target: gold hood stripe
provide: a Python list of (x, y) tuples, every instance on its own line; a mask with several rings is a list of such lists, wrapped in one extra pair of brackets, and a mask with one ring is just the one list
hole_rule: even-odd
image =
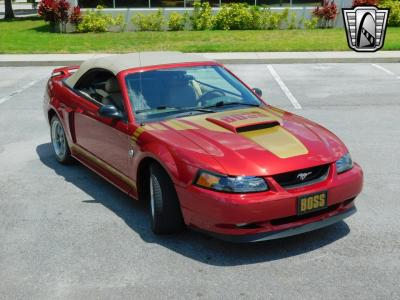
[(275, 127), (240, 133), (242, 136), (247, 138), (251, 140), (280, 158), (287, 158), (307, 154), (308, 150), (295, 136), (281, 126), (275, 126)]
[(192, 126), (191, 125), (179, 120), (170, 120), (163, 122), (163, 124), (168, 126), (176, 130), (184, 130), (193, 129), (197, 129), (196, 127)]
[(168, 128), (167, 128), (161, 124), (159, 123), (152, 123), (151, 125), (154, 130), (160, 130), (165, 131), (163, 130), (168, 130)]
[(222, 127), (205, 119), (212, 118), (224, 121), (224, 118), (244, 114), (252, 114), (256, 117), (246, 118), (242, 120), (238, 120), (228, 123), (235, 127), (239, 127), (254, 123), (276, 121), (281, 122), (282, 120), (280, 116), (272, 113), (264, 109), (260, 108), (249, 108), (213, 113), (193, 116), (187, 117), (182, 118), (182, 120), (186, 120), (199, 127), (204, 128), (211, 131), (226, 132), (232, 132)]
[[(254, 117), (241, 120), (240, 119), (229, 123), (237, 128), (249, 124), (266, 121), (279, 121), (282, 125), (282, 118), (285, 112), (278, 109), (247, 108), (245, 109), (208, 114), (187, 117), (177, 120), (170, 120), (159, 123), (145, 124), (146, 130), (168, 130), (171, 128), (175, 130), (202, 129), (201, 128), (216, 132), (223, 132), (231, 134), (236, 134), (224, 128), (205, 119), (209, 117), (223, 120), (223, 118), (243, 114), (252, 114)], [(308, 150), (293, 134), (281, 126), (277, 126), (269, 128), (239, 133), (238, 134), (252, 141), (280, 158), (287, 158), (307, 154)], [(138, 138), (145, 130), (142, 126), (137, 128), (133, 134), (132, 139), (133, 143), (137, 142)]]
[(191, 119), (187, 119), (188, 121), (201, 128), (208, 129), (206, 130), (221, 132), (230, 132), (230, 131), (205, 119), (205, 117), (210, 116), (208, 113), (207, 115), (206, 115), (196, 118)]
[(273, 114), (280, 118), (281, 120), (283, 116), (284, 116), (286, 112), (278, 108), (274, 107), (269, 107), (271, 108), (268, 108), (269, 113)]

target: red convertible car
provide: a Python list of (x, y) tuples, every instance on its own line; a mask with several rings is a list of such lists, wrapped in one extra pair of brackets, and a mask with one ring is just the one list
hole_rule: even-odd
[(261, 90), (247, 86), (221, 64), (201, 57), (177, 52), (143, 52), (90, 59), (78, 67), (67, 67), (55, 69), (48, 83), (44, 99), (44, 110), (50, 126), (51, 137), (56, 159), (61, 163), (69, 163), (72, 159), (76, 159), (135, 199), (150, 201), (151, 229), (158, 234), (175, 232), (187, 226), (226, 240), (240, 242), (268, 240), (294, 235), (328, 226), (349, 216), (356, 211), (354, 200), (362, 189), (363, 175), (360, 166), (353, 162), (345, 145), (333, 133), (311, 121), (269, 105), (261, 99)]

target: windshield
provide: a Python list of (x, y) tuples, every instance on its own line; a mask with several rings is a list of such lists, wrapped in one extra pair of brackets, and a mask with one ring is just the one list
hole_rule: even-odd
[(134, 73), (126, 76), (126, 83), (131, 103), (137, 120), (141, 122), (146, 121), (156, 121), (172, 117), (185, 116), (189, 114), (208, 113), (229, 107), (238, 106), (257, 106), (261, 105), (260, 100), (239, 81), (222, 67), (216, 66), (198, 66), (192, 67), (173, 68)]

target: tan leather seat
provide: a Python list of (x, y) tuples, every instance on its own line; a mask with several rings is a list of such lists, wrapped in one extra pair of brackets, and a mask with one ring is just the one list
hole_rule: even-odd
[[(105, 84), (105, 90), (108, 94), (108, 95), (103, 102), (103, 104), (112, 104), (116, 106), (116, 108), (120, 110), (120, 111), (124, 111), (123, 101), (123, 97), (121, 92), (117, 78), (113, 77), (109, 79), (108, 79)], [(105, 103), (105, 102), (109, 102), (110, 103)]]

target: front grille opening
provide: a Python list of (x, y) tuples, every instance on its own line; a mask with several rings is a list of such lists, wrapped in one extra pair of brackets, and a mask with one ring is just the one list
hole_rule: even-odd
[(261, 228), (263, 227), (255, 223), (249, 223), (247, 224), (236, 224), (236, 227), (240, 229), (256, 229)]
[(280, 184), (282, 187), (289, 188), (293, 188), (297, 186), (307, 185), (310, 184), (322, 181), (327, 177), (329, 169), (329, 164), (325, 164), (327, 165), (322, 165), (310, 168), (279, 174), (272, 176), (276, 182)]
[(218, 224), (217, 226), (221, 228), (232, 229), (258, 229), (264, 227), (256, 223), (244, 223), (242, 224)]
[(270, 221), (271, 225), (281, 225), (299, 221), (310, 218), (318, 216), (335, 210), (338, 209), (341, 204), (342, 203), (338, 203), (330, 206), (324, 209), (306, 214), (302, 215), (296, 215), (282, 218), (276, 219)]
[(235, 224), (218, 224), (217, 226), (222, 228), (235, 229), (233, 228), (240, 229), (257, 229), (265, 227), (269, 223), (274, 226), (277, 226), (291, 223), (296, 222), (315, 217), (334, 211), (340, 208), (341, 206), (344, 207), (354, 201), (355, 197), (344, 201), (327, 207), (321, 210), (309, 213), (302, 215), (294, 215), (286, 217), (275, 219), (268, 221), (251, 223)]

